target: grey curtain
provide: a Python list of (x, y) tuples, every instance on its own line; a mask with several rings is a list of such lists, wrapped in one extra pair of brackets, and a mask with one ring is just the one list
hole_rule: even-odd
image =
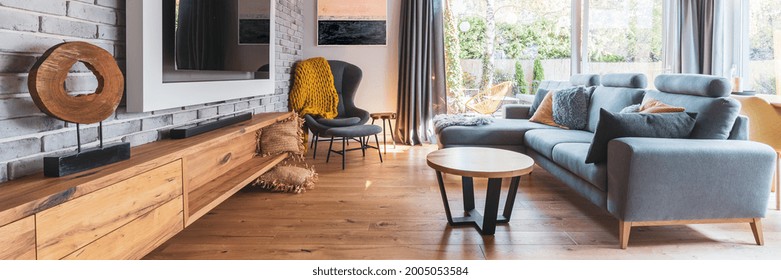
[(400, 50), (397, 118), (395, 136), (400, 142), (410, 145), (419, 145), (423, 143), (434, 141), (434, 132), (432, 120), (435, 115), (445, 113), (447, 109), (446, 101), (443, 20), (443, 5), (442, 0), (406, 0), (402, 2), (400, 33)]
[(675, 14), (677, 18), (676, 26), (677, 36), (672, 37), (675, 41), (672, 46), (677, 46), (677, 50), (673, 49), (675, 53), (673, 57), (672, 70), (677, 73), (705, 74), (714, 75), (723, 75), (725, 68), (723, 64), (724, 27), (723, 4), (721, 0), (675, 0), (674, 4)]
[(175, 55), (178, 69), (199, 70), (224, 70), (225, 47), (223, 38), (223, 34), (227, 27), (226, 17), (230, 12), (222, 0), (180, 0), (179, 5), (179, 11), (177, 17), (176, 44)]

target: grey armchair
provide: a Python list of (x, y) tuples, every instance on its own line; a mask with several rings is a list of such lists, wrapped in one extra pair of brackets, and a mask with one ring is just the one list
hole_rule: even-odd
[(360, 125), (366, 124), (370, 118), (370, 113), (355, 106), (354, 100), (357, 90), (362, 78), (362, 70), (358, 67), (352, 64), (342, 61), (328, 60), (334, 78), (334, 82), (336, 90), (339, 96), (338, 111), (337, 117), (333, 119), (327, 119), (319, 118), (308, 115), (304, 116), (306, 126), (312, 133), (314, 137), (309, 147), (314, 146), (313, 157), (316, 157), (317, 146), (316, 143), (321, 135), (330, 128)]

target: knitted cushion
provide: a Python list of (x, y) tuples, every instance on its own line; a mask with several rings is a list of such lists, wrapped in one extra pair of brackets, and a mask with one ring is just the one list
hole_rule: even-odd
[(573, 129), (581, 130), (586, 128), (588, 121), (590, 94), (589, 90), (584, 87), (576, 87), (559, 90), (555, 94), (552, 101), (553, 117), (555, 123)]
[(262, 175), (253, 182), (253, 185), (259, 187), (273, 191), (297, 193), (301, 193), (314, 188), (317, 178), (317, 174), (312, 167), (306, 168), (294, 166), (281, 166), (281, 165), (274, 168)]
[(289, 119), (285, 120), (264, 128), (260, 131), (258, 136), (259, 142), (259, 153), (265, 156), (272, 155), (276, 155), (284, 153), (289, 153), (294, 156), (302, 156), (305, 151), (305, 146), (303, 145), (302, 134), (303, 134), (302, 125), (303, 121), (295, 115)]
[(321, 57), (316, 57), (299, 62), (295, 68), (293, 85), (290, 93), (289, 100), (290, 108), (301, 116), (310, 115), (331, 119), (338, 115), (338, 109), (339, 97), (335, 87), (333, 74), (327, 60)]

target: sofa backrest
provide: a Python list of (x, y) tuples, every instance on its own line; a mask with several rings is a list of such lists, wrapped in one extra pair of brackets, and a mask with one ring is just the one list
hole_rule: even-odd
[(640, 73), (622, 73), (620, 74), (608, 74), (602, 75), (601, 80), (602, 85), (597, 87), (592, 94), (589, 109), (589, 122), (587, 129), (592, 132), (595, 132), (599, 119), (600, 109), (604, 109), (611, 112), (619, 112), (626, 107), (634, 104), (638, 104), (642, 101), (647, 85), (647, 79), (645, 75)]
[(657, 76), (654, 84), (657, 90), (648, 90), (644, 99), (652, 98), (670, 105), (684, 107), (687, 112), (693, 112), (698, 114), (694, 129), (690, 138), (699, 139), (737, 139), (744, 138), (748, 127), (745, 119), (738, 119), (741, 105), (737, 100), (730, 97), (731, 85), (727, 79), (714, 76), (690, 74), (665, 74)]

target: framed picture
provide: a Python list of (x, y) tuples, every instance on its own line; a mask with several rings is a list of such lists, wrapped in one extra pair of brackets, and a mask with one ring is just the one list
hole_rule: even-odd
[(268, 4), (263, 5), (264, 1), (248, 0), (238, 0), (239, 22), (239, 45), (265, 45), (270, 43), (270, 32), (271, 28), (270, 21), (270, 12), (268, 9)]
[(317, 42), (318, 46), (340, 45), (387, 45), (387, 0), (317, 0)]

